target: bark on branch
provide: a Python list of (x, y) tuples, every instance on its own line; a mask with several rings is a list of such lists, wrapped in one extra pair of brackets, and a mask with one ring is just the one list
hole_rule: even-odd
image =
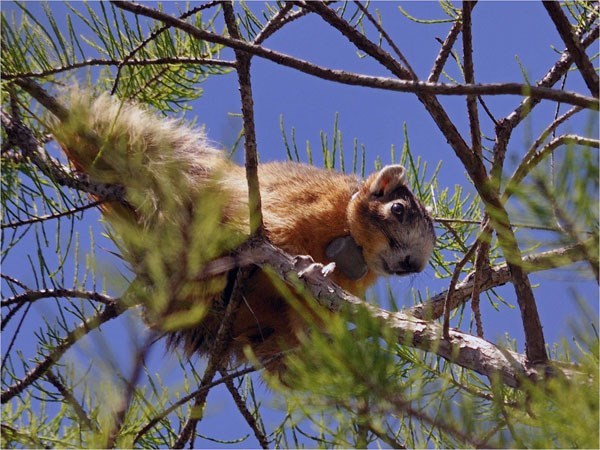
[(587, 56), (583, 47), (576, 36), (573, 28), (564, 13), (558, 1), (553, 1), (544, 0), (543, 4), (548, 13), (555, 25), (557, 30), (570, 53), (584, 80), (590, 91), (594, 97), (598, 98), (599, 94), (599, 78), (591, 61)]
[(122, 9), (158, 20), (184, 31), (198, 39), (221, 44), (225, 46), (259, 56), (277, 63), (323, 79), (344, 84), (368, 87), (393, 91), (435, 95), (515, 95), (548, 100), (576, 105), (597, 110), (599, 106), (598, 100), (575, 93), (537, 87), (514, 83), (475, 85), (456, 85), (440, 84), (392, 78), (370, 76), (322, 67), (303, 60), (256, 45), (200, 29), (186, 22), (157, 10), (133, 2), (111, 1), (114, 5)]

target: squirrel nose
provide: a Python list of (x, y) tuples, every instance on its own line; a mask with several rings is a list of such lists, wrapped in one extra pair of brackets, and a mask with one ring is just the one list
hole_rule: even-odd
[(411, 260), (411, 256), (407, 255), (404, 260), (400, 262), (400, 266), (404, 272), (419, 272), (421, 269), (421, 265), (414, 259)]

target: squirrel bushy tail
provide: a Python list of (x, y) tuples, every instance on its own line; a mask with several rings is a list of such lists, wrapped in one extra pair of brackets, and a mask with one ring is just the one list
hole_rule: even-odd
[(202, 130), (192, 128), (176, 120), (160, 117), (136, 104), (125, 102), (105, 94), (95, 98), (78, 88), (72, 88), (61, 100), (66, 104), (69, 114), (65, 120), (52, 122), (52, 133), (76, 168), (89, 176), (92, 181), (122, 185), (126, 188), (128, 199), (137, 211), (142, 209), (140, 219), (146, 220), (161, 210), (163, 205), (175, 202), (181, 206), (216, 172), (224, 169), (228, 164), (219, 151), (211, 147)]
[[(75, 168), (88, 176), (90, 181), (124, 186), (125, 196), (122, 203), (108, 202), (102, 205), (103, 213), (111, 227), (111, 233), (126, 260), (130, 263), (142, 288), (136, 300), (145, 304), (146, 318), (150, 325), (164, 331), (196, 327), (223, 291), (226, 276), (198, 281), (204, 263), (230, 252), (247, 237), (247, 195), (239, 173), (242, 169), (226, 160), (220, 151), (211, 146), (202, 130), (192, 128), (176, 120), (162, 117), (136, 104), (125, 102), (105, 94), (95, 98), (77, 88), (73, 88), (60, 99), (69, 113), (64, 118), (51, 121), (51, 131)], [(198, 342), (205, 340), (205, 334), (214, 334), (206, 319), (196, 333)], [(178, 334), (170, 340), (177, 343)]]

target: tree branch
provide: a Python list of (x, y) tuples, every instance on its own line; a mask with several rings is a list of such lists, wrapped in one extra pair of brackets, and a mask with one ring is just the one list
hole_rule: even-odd
[(89, 416), (68, 388), (63, 383), (58, 376), (54, 374), (52, 370), (48, 370), (45, 375), (47, 379), (60, 393), (68, 404), (72, 407), (81, 423), (94, 432), (98, 434), (99, 430), (95, 423), (91, 420)]
[[(165, 31), (171, 27), (167, 25), (160, 28), (154, 31), (145, 39), (141, 42), (125, 56), (125, 58), (119, 63), (111, 91), (111, 96), (116, 92), (120, 78), (122, 68), (126, 65), (130, 65), (128, 63), (133, 57), (136, 54), (147, 45)], [(220, 1), (211, 1), (185, 12), (179, 18), (182, 20), (187, 18), (196, 13), (220, 4)]]
[[(227, 304), (219, 328), (215, 337), (213, 345), (209, 352), (209, 357), (207, 366), (199, 386), (207, 386), (210, 384), (218, 370), (223, 366), (223, 362), (228, 352), (231, 336), (231, 330), (235, 317), (243, 299), (239, 289), (235, 289), (246, 276), (245, 270), (235, 270), (234, 284), (230, 290), (225, 290), (230, 292), (230, 297), (225, 300)], [(192, 449), (195, 430), (198, 421), (202, 419), (204, 406), (208, 395), (209, 389), (205, 389), (198, 392), (195, 398), (194, 406), (191, 413), (172, 446), (172, 448), (178, 449), (182, 448), (189, 439)], [(199, 412), (194, 414), (194, 410)]]
[[(248, 187), (248, 199), (251, 234), (255, 233), (259, 235), (264, 234), (264, 229), (258, 172), (258, 158), (256, 140), (253, 102), (250, 71), (251, 61), (251, 55), (237, 49), (234, 50), (236, 57), (236, 67), (240, 92), (244, 130), (245, 164)], [(225, 20), (229, 33), (234, 39), (242, 40), (236, 22), (232, 4), (227, 1), (222, 4)]]
[(43, 216), (31, 217), (27, 219), (20, 220), (13, 222), (5, 223), (0, 225), (0, 229), (11, 228), (15, 228), (36, 223), (55, 219), (76, 214), (85, 210), (101, 205), (105, 200), (99, 200), (77, 207), (73, 208), (69, 210)]
[(436, 83), (438, 80), (442, 72), (448, 57), (451, 53), (452, 48), (462, 29), (462, 22), (458, 20), (455, 20), (446, 38), (443, 42), (427, 81), (431, 83)]
[(82, 337), (102, 324), (117, 317), (128, 309), (120, 302), (115, 302), (105, 306), (104, 310), (97, 314), (87, 319), (77, 327), (68, 333), (65, 337), (61, 339), (57, 346), (52, 349), (50, 353), (21, 379), (2, 392), (0, 398), (0, 403), (6, 403), (14, 397), (22, 392), (33, 383), (47, 372), (48, 369), (59, 360), (66, 351)]
[[(197, 390), (181, 398), (169, 407), (155, 416), (137, 433), (133, 443), (137, 443), (141, 438), (144, 435), (159, 422), (164, 419), (175, 410), (198, 396), (201, 392), (210, 390), (210, 389), (226, 382), (253, 372), (257, 372), (261, 368), (252, 367), (248, 367), (231, 373), (217, 380), (211, 382), (205, 385), (201, 384)], [(265, 366), (267, 366), (282, 357), (278, 355), (264, 362)]]
[(45, 298), (59, 298), (63, 297), (68, 298), (78, 298), (92, 300), (108, 305), (114, 304), (116, 300), (115, 298), (93, 291), (84, 291), (73, 289), (43, 289), (38, 291), (28, 290), (22, 294), (17, 295), (1, 301), (1, 306), (6, 307), (14, 304), (18, 305), (31, 302)]
[[(234, 385), (232, 379), (226, 379), (225, 384), (231, 395), (238, 409), (252, 430), (256, 438), (263, 449), (269, 449), (269, 442), (261, 424), (256, 419), (253, 414), (249, 411), (245, 402)], [(220, 372), (224, 380), (227, 375), (226, 371), (222, 370)]]
[(579, 40), (576, 36), (569, 21), (563, 12), (558, 1), (551, 0), (544, 0), (542, 3), (554, 23), (556, 28), (581, 74), (592, 95), (597, 98), (599, 97), (599, 78), (593, 65), (587, 56), (584, 49)]
[[(507, 146), (513, 131), (518, 124), (539, 104), (541, 99), (532, 97), (527, 97), (521, 101), (518, 107), (511, 113), (503, 119), (499, 120), (496, 129), (496, 137), (493, 150), (494, 157), (491, 172), (492, 179), (499, 183), (503, 168)], [(566, 74), (573, 62), (573, 58), (569, 52), (565, 51), (554, 65), (541, 80), (536, 83), (536, 87), (541, 87), (548, 88), (552, 86)], [(586, 48), (593, 43), (597, 41), (600, 31), (600, 27), (595, 27), (588, 36), (582, 40), (582, 46)]]
[(439, 84), (401, 79), (369, 76), (351, 73), (344, 71), (324, 68), (303, 60), (299, 59), (259, 46), (223, 36), (203, 30), (160, 11), (132, 2), (125, 2), (113, 0), (113, 4), (120, 8), (167, 23), (182, 30), (199, 39), (217, 43), (253, 54), (280, 64), (323, 79), (344, 84), (369, 87), (400, 92), (409, 92), (418, 94), (445, 95), (516, 95), (548, 100), (581, 106), (598, 110), (599, 100), (574, 93), (529, 86), (517, 83), (474, 85), (457, 85)]
[[(545, 252), (525, 256), (523, 259), (524, 267), (527, 273), (532, 273), (545, 270), (554, 269), (585, 260), (585, 249), (582, 245), (578, 244)], [(421, 304), (404, 310), (406, 314), (422, 319), (435, 320), (442, 317), (447, 296), (447, 291), (433, 296)], [(483, 274), (479, 286), (480, 292), (505, 284), (511, 280), (510, 271), (505, 263), (491, 268)], [(457, 284), (449, 303), (449, 309), (456, 309), (469, 300), (472, 293), (476, 274), (472, 272), (462, 282)]]
[(501, 201), (505, 202), (510, 197), (524, 177), (547, 156), (559, 147), (563, 145), (579, 145), (597, 149), (600, 148), (600, 141), (595, 139), (586, 138), (581, 136), (568, 134), (559, 136), (555, 138), (542, 148), (537, 150), (535, 146), (532, 146), (520, 163), (508, 182)]
[[(462, 31), (463, 39), (463, 52), (465, 83), (474, 85), (475, 81), (473, 59), (472, 32), (471, 25), (471, 12), (477, 2), (470, 0), (463, 1), (462, 19), (463, 23)], [(481, 156), (482, 152), (481, 143), (481, 135), (477, 104), (477, 97), (473, 95), (466, 95), (467, 106), (471, 136), (471, 145), (473, 152)]]
[[(2, 124), (6, 131), (9, 140), (21, 149), (24, 155), (32, 161), (34, 165), (40, 169), (46, 176), (60, 185), (76, 189), (93, 195), (105, 201), (116, 201), (125, 205), (125, 190), (123, 186), (112, 184), (106, 184), (92, 181), (86, 174), (75, 173), (70, 170), (48, 156), (43, 147), (38, 141), (31, 131), (21, 123), (8, 116), (5, 112), (1, 111), (0, 113)], [(55, 106), (53, 112), (61, 111), (63, 107), (56, 102), (52, 102)], [(66, 110), (63, 115), (66, 118)], [(33, 97), (39, 100), (38, 96)]]
[(174, 65), (201, 65), (212, 66), (235, 67), (235, 62), (226, 60), (221, 60), (209, 58), (177, 57), (162, 57), (159, 58), (119, 60), (113, 59), (90, 59), (83, 61), (73, 63), (68, 65), (37, 72), (7, 73), (2, 73), (1, 76), (4, 80), (8, 81), (29, 78), (42, 78), (60, 73), (85, 67), (104, 66), (143, 66), (169, 64)]

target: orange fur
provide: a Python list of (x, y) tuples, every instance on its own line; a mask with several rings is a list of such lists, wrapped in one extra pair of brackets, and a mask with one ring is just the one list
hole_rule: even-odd
[[(53, 133), (76, 168), (88, 174), (91, 179), (107, 183), (122, 183), (126, 188), (128, 206), (105, 204), (103, 212), (111, 223), (128, 222), (142, 234), (149, 229), (170, 232), (180, 232), (185, 245), (180, 244), (182, 255), (165, 264), (165, 271), (174, 281), (168, 304), (157, 307), (151, 302), (146, 304), (147, 318), (151, 326), (160, 329), (169, 314), (191, 310), (198, 304), (207, 305), (208, 311), (200, 322), (188, 324), (185, 329), (169, 330), (171, 345), (183, 344), (188, 353), (208, 351), (220, 324), (219, 313), (223, 309), (222, 292), (226, 285), (226, 275), (203, 281), (196, 281), (187, 261), (192, 253), (208, 238), (194, 235), (193, 221), (215, 211), (198, 211), (204, 198), (211, 195), (224, 205), (218, 220), (222, 227), (237, 234), (236, 243), (248, 235), (247, 183), (243, 169), (231, 163), (209, 145), (201, 131), (191, 129), (177, 122), (160, 118), (135, 105), (120, 102), (106, 96), (93, 100), (76, 91), (71, 94), (70, 103), (73, 113), (67, 121), (55, 123)], [(355, 176), (295, 163), (261, 163), (258, 171), (266, 234), (274, 244), (293, 255), (310, 255), (316, 262), (328, 264), (327, 249), (333, 240), (350, 236), (364, 260), (355, 262), (366, 266), (366, 274), (358, 279), (336, 269), (331, 276), (332, 280), (355, 295), (362, 296), (379, 275), (412, 273), (423, 270), (432, 251), (434, 239), (432, 222), (426, 210), (405, 185), (404, 168), (390, 165), (363, 181)], [(244, 301), (233, 322), (232, 353), (241, 358), (247, 345), (261, 360), (298, 344), (298, 336), (306, 327), (305, 316), (292, 307), (264, 272), (256, 269), (241, 288)], [(124, 253), (141, 279), (148, 279), (144, 259), (146, 251), (135, 242), (124, 242)], [(327, 311), (309, 307), (311, 320), (324, 323)], [(227, 242), (220, 255), (230, 251), (235, 243)]]

